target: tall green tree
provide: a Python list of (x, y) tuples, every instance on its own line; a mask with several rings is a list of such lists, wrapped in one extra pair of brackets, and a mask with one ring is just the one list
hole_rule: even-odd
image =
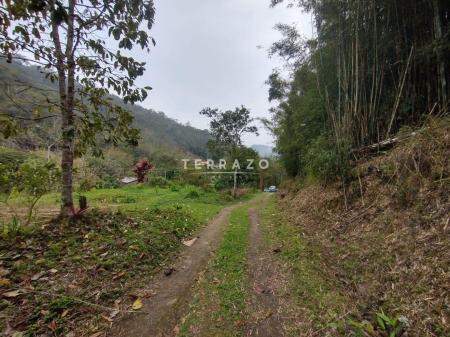
[(247, 133), (259, 134), (256, 126), (251, 124), (255, 121), (251, 116), (250, 110), (243, 106), (237, 107), (233, 110), (220, 111), (219, 109), (205, 108), (199, 113), (210, 118), (210, 131), (213, 139), (209, 141), (208, 146), (211, 152), (217, 157), (219, 157), (230, 153), (235, 149), (242, 146), (242, 136)]
[(107, 95), (111, 92), (116, 93), (127, 103), (134, 103), (145, 99), (150, 88), (137, 88), (134, 81), (145, 72), (145, 64), (127, 55), (126, 51), (132, 50), (136, 46), (148, 51), (150, 43), (155, 41), (147, 34), (153, 24), (155, 11), (153, 1), (118, 0), (114, 1), (104, 0), (22, 0), (12, 1), (0, 0), (0, 55), (10, 62), (14, 59), (24, 60), (41, 66), (44, 77), (58, 83), (57, 101), (52, 102), (59, 112), (61, 121), (62, 181), (62, 198), (61, 214), (68, 217), (74, 212), (73, 197), (73, 166), (74, 156), (85, 152), (88, 147), (95, 148), (101, 134), (104, 141), (115, 143), (126, 141), (136, 144), (139, 131), (131, 127), (132, 116), (124, 107), (113, 103)]

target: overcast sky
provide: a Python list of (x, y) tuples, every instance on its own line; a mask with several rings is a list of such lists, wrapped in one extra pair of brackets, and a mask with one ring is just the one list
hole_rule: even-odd
[[(299, 9), (287, 9), (281, 5), (274, 9), (269, 7), (269, 0), (156, 0), (157, 18), (152, 33), (158, 44), (149, 55), (140, 55), (139, 59), (147, 61), (147, 71), (138, 84), (152, 86), (153, 90), (143, 105), (164, 113), (169, 117), (202, 129), (208, 128), (208, 119), (199, 115), (199, 111), (205, 107), (216, 107), (222, 109), (231, 109), (237, 106), (244, 105), (250, 109), (254, 117), (268, 117), (269, 104), (267, 100), (267, 87), (264, 83), (273, 68), (281, 65), (279, 60), (268, 58), (267, 51), (271, 43), (279, 39), (280, 35), (273, 28), (276, 23), (296, 23), (303, 34), (311, 35), (310, 15), (300, 14)], [(272, 145), (272, 137), (262, 128), (260, 136), (245, 137), (246, 145), (259, 144)]]

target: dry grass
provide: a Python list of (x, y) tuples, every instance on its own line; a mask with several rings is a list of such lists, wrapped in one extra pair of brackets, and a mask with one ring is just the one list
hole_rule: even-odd
[[(341, 189), (337, 186), (324, 188), (316, 186), (309, 186), (295, 193), (288, 194), (280, 203), (289, 221), (299, 227), (310, 250), (315, 256), (326, 278), (332, 281), (342, 294), (356, 305), (350, 316), (353, 321), (362, 322), (367, 319), (376, 329), (370, 336), (384, 336), (385, 332), (378, 328), (373, 315), (382, 311), (392, 317), (406, 317), (410, 325), (406, 332), (395, 336), (446, 336), (450, 335), (449, 306), (450, 280), (449, 189), (449, 162), (450, 138), (448, 120), (439, 122), (433, 122), (422, 132), (408, 139), (387, 154), (358, 166), (360, 179), (355, 179), (348, 191), (346, 209)], [(341, 330), (337, 329), (335, 334), (352, 335), (346, 320)]]

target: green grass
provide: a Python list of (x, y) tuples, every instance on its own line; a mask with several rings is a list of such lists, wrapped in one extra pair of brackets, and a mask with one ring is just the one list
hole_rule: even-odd
[[(164, 208), (170, 206), (181, 206), (190, 210), (201, 221), (206, 221), (216, 214), (223, 206), (225, 202), (217, 192), (207, 192), (191, 186), (180, 187), (178, 190), (174, 191), (169, 188), (160, 188), (150, 187), (143, 185), (135, 185), (116, 189), (103, 190), (103, 189), (90, 191), (82, 194), (87, 196), (89, 203), (94, 206), (101, 207), (105, 203), (124, 212), (130, 213), (134, 213), (153, 208)], [(189, 198), (189, 194), (193, 191), (198, 191), (199, 198)]]
[(230, 217), (230, 223), (225, 232), (223, 240), (214, 258), (209, 264), (207, 273), (199, 281), (191, 307), (180, 329), (180, 336), (186, 336), (197, 335), (195, 331), (200, 331), (202, 336), (220, 336), (227, 337), (243, 335), (243, 329), (246, 318), (246, 302), (248, 282), (246, 268), (246, 257), (248, 246), (249, 222), (248, 213), (249, 205), (245, 205), (234, 210)]
[[(261, 213), (261, 222), (264, 238), (271, 247), (281, 247), (281, 252), (277, 255), (285, 268), (284, 273), (290, 275), (289, 286), (292, 302), (290, 307), (285, 307), (284, 310), (296, 313), (302, 312), (301, 319), (309, 322), (317, 331), (327, 327), (336, 327), (341, 323), (339, 318), (344, 312), (346, 304), (336, 287), (328, 281), (321, 271), (320, 253), (307, 243), (303, 238), (301, 228), (290, 223), (279, 210), (276, 204), (276, 200), (273, 196)], [(302, 333), (302, 326), (292, 324), (286, 328), (294, 335)]]
[[(79, 195), (87, 196), (89, 208), (98, 208), (112, 210), (119, 210), (128, 214), (134, 214), (157, 208), (176, 207), (180, 206), (193, 212), (194, 216), (201, 222), (205, 222), (214, 216), (222, 208), (226, 205), (235, 202), (232, 199), (215, 191), (206, 191), (193, 186), (179, 186), (175, 189), (167, 188), (150, 187), (145, 185), (133, 185), (115, 189), (93, 189), (87, 192), (77, 192), (73, 195), (76, 203)], [(56, 214), (60, 203), (60, 197), (59, 193), (51, 193), (42, 197), (36, 207), (36, 218), (38, 219), (50, 211)], [(23, 203), (23, 199), (20, 197), (10, 200), (10, 204), (16, 208), (20, 208)], [(247, 195), (242, 198), (247, 200), (252, 195)]]

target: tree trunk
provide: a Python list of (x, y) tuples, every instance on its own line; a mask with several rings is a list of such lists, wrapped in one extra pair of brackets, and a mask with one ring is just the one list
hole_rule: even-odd
[(72, 197), (73, 189), (73, 143), (73, 126), (71, 126), (71, 120), (73, 120), (68, 112), (64, 110), (62, 118), (62, 129), (63, 133), (62, 150), (62, 158), (61, 163), (62, 173), (61, 210), (61, 216), (70, 216), (74, 213), (73, 196)]
[[(62, 173), (61, 208), (61, 216), (65, 217), (73, 215), (74, 211), (73, 196), (73, 171), (74, 149), (74, 139), (75, 135), (74, 118), (73, 112), (74, 107), (75, 74), (74, 51), (74, 16), (75, 0), (69, 1), (69, 10), (67, 35), (66, 52), (63, 54), (59, 32), (59, 28), (56, 22), (52, 22), (52, 36), (56, 52), (58, 78), (60, 102), (61, 109), (62, 151), (61, 167)], [(65, 59), (67, 62), (67, 69), (65, 63)]]
[(438, 66), (438, 72), (440, 80), (440, 86), (442, 102), (442, 106), (445, 110), (447, 102), (447, 88), (445, 67), (445, 63), (442, 51), (440, 44), (442, 43), (442, 25), (439, 4), (439, 0), (433, 0), (434, 14), (435, 38), (436, 42), (436, 54), (438, 63), (437, 68)]

